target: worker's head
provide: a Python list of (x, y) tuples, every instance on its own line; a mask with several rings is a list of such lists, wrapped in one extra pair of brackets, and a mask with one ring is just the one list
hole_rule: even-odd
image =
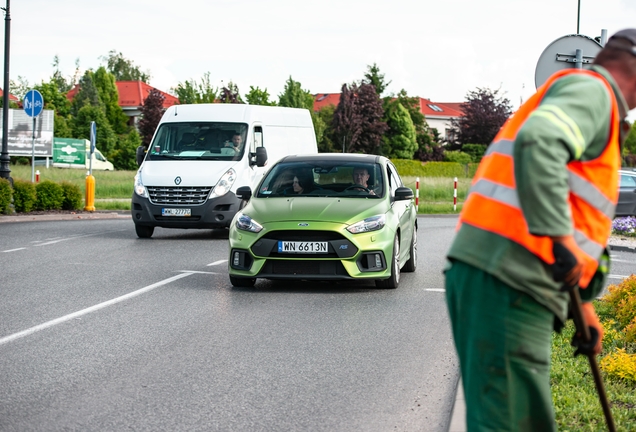
[(618, 32), (611, 36), (603, 48), (596, 56), (594, 63), (607, 69), (614, 79), (619, 87), (630, 109), (636, 108), (636, 29), (626, 29)]

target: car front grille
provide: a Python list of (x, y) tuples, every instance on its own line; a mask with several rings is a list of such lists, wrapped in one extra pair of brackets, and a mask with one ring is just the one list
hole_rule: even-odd
[(267, 260), (259, 273), (259, 277), (272, 278), (300, 277), (322, 279), (346, 279), (350, 278), (343, 265), (339, 260)]
[(168, 205), (199, 205), (205, 202), (212, 188), (208, 186), (202, 187), (164, 187), (148, 186), (149, 198), (153, 204)]

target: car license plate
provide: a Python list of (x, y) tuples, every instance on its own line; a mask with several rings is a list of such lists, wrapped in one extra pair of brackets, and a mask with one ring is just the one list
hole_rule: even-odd
[(190, 217), (191, 215), (191, 209), (189, 208), (162, 208), (162, 216), (169, 216), (186, 217)]
[(306, 253), (310, 254), (321, 253), (328, 253), (328, 242), (305, 242), (283, 241), (278, 241), (278, 253), (296, 253), (301, 254)]

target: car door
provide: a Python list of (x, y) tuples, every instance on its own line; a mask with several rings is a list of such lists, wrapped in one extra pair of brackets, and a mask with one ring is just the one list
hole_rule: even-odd
[(620, 175), (619, 196), (616, 211), (616, 216), (621, 216), (636, 215), (636, 175), (621, 173)]
[(396, 188), (403, 186), (402, 180), (398, 174), (396, 169), (392, 164), (388, 163), (387, 166), (387, 175), (389, 183), (389, 192), (391, 195), (393, 210), (398, 217), (401, 234), (400, 243), (400, 260), (403, 265), (405, 257), (408, 252), (414, 231), (413, 214), (414, 208), (412, 200), (406, 200), (396, 201), (394, 200)]

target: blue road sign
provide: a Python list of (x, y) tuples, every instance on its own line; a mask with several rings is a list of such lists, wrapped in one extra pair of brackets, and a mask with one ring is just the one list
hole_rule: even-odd
[(27, 115), (31, 117), (36, 117), (42, 112), (44, 104), (43, 98), (40, 92), (36, 90), (29, 90), (25, 96), (23, 102), (24, 110)]
[(91, 154), (94, 153), (95, 149), (96, 141), (96, 125), (95, 121), (91, 121), (90, 130), (90, 139), (91, 151), (90, 149)]

